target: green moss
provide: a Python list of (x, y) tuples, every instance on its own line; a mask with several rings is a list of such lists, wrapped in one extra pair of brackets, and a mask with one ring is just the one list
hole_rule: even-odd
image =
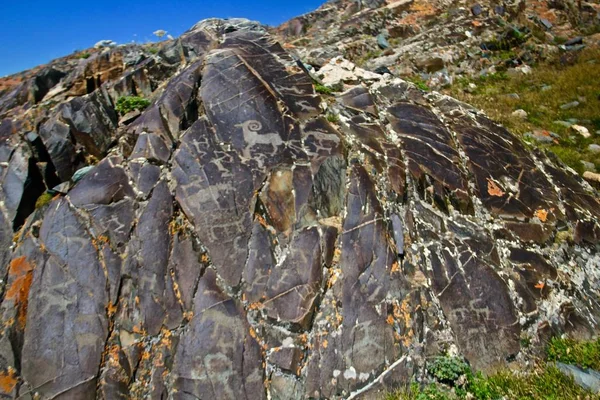
[(596, 370), (600, 370), (600, 340), (585, 342), (579, 342), (571, 339), (553, 338), (548, 345), (547, 350), (548, 359), (552, 361), (559, 361), (565, 363), (577, 365), (583, 368), (591, 368)]
[(333, 89), (318, 83), (316, 83), (315, 86), (315, 91), (318, 93), (326, 95), (332, 95), (333, 93)]
[(116, 105), (115, 109), (122, 115), (124, 115), (131, 111), (136, 110), (143, 110), (151, 104), (150, 101), (144, 98), (136, 96), (125, 96), (118, 99)]
[(35, 209), (39, 209), (43, 207), (51, 202), (53, 198), (53, 195), (47, 192), (44, 192), (37, 200), (35, 204)]

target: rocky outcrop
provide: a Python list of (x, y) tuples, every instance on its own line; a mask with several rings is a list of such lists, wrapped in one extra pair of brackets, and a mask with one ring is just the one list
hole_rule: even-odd
[[(50, 93), (56, 104), (47, 110), (33, 102), (25, 115), (1, 121), (0, 261), (5, 275), (0, 312), (0, 390), (5, 398), (81, 399), (150, 398), (264, 399), (375, 398), (380, 391), (403, 385), (422, 375), (425, 359), (449, 349), (463, 355), (476, 369), (487, 373), (509, 362), (527, 363), (550, 335), (565, 332), (584, 338), (598, 333), (600, 207), (595, 190), (546, 154), (529, 151), (519, 139), (468, 105), (434, 92), (426, 94), (404, 80), (365, 71), (340, 58), (323, 71), (323, 79), (337, 79), (345, 91), (325, 99), (315, 93), (311, 77), (260, 24), (244, 20), (205, 20), (179, 38), (164, 44), (156, 57), (126, 57), (139, 49), (109, 48), (55, 85), (81, 89), (81, 77), (102, 76), (77, 97), (68, 98), (60, 90)], [(118, 123), (114, 98), (126, 93), (147, 93), (153, 103), (135, 120)], [(61, 183), (50, 203), (33, 206), (40, 193)], [(80, 181), (70, 181), (75, 170), (90, 163), (95, 166)], [(361, 13), (376, 10), (380, 2), (361, 2)], [(533, 345), (520, 347), (526, 337)], [(104, 68), (118, 58), (115, 68)]]

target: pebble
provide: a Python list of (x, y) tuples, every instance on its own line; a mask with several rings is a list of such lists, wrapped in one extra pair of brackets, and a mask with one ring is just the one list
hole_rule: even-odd
[(591, 134), (590, 134), (588, 129), (585, 127), (578, 125), (572, 125), (571, 128), (585, 138), (587, 138), (591, 137)]
[(528, 114), (525, 110), (521, 109), (517, 109), (519, 110), (514, 111), (511, 115), (516, 118), (524, 120), (527, 118)]
[(532, 139), (540, 143), (553, 143), (554, 141), (554, 137), (557, 136), (556, 134), (548, 131), (542, 130), (536, 130), (532, 132), (528, 132), (523, 135), (527, 138), (528, 138)]
[(566, 128), (570, 128), (573, 124), (573, 123), (566, 121), (554, 121), (552, 122), (556, 125), (562, 126)]
[(552, 89), (552, 86), (550, 85), (544, 85), (541, 87), (541, 91), (543, 92), (548, 91)]
[(508, 99), (512, 99), (519, 100), (520, 98), (520, 96), (516, 93), (509, 93), (511, 94), (507, 94), (503, 96)]
[(576, 107), (579, 106), (580, 103), (577, 101), (572, 101), (574, 102), (567, 103), (560, 106), (560, 109), (565, 110), (571, 109)]
[(583, 166), (585, 171), (596, 172), (595, 164), (594, 164), (590, 162), (584, 161), (582, 159), (581, 163)]
[(591, 144), (588, 146), (588, 150), (594, 153), (600, 153), (600, 145), (596, 144)]

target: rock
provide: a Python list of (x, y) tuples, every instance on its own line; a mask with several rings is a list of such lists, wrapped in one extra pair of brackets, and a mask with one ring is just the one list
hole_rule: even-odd
[(584, 161), (582, 159), (581, 163), (583, 166), (585, 170), (585, 171), (596, 172), (595, 164), (594, 164), (590, 162)]
[[(406, 1), (333, 2), (275, 29), (242, 19), (201, 21), (177, 39), (162, 43), (156, 55), (135, 44), (95, 51), (85, 60), (70, 56), (0, 82), (0, 301), (0, 374), (5, 377), (0, 397), (95, 398), (311, 399), (373, 398), (419, 379), (429, 360), (449, 348), (485, 374), (515, 363), (530, 366), (547, 341), (548, 332), (590, 338), (600, 330), (597, 287), (600, 226), (599, 177), (587, 170), (584, 181), (550, 152), (534, 151), (518, 137), (467, 104), (432, 90), (427, 92), (383, 69), (381, 75), (358, 67), (348, 59), (373, 50), (375, 35), (396, 25), (409, 37), (368, 67), (388, 67), (401, 76), (418, 74), (412, 60), (423, 60), (423, 78), (434, 87), (482, 69), (491, 74), (497, 69), (471, 50), (480, 36), (509, 31), (494, 18), (485, 18), (488, 2), (474, 27), (469, 8)], [(125, 95), (140, 95), (152, 101), (135, 119), (118, 121), (114, 101)], [(335, 97), (315, 94), (314, 80), (336, 87)], [(525, 11), (507, 4), (507, 17), (515, 20), (532, 9), (522, 1)], [(549, 142), (558, 138), (551, 132), (535, 130), (530, 138)], [(523, 332), (532, 339), (529, 350), (520, 351)], [(511, 28), (512, 46), (524, 39)], [(593, 121), (567, 121), (587, 126)]]
[(514, 118), (525, 120), (526, 118), (527, 120), (528, 114), (525, 110), (519, 109), (515, 111), (511, 114)]
[(381, 79), (379, 74), (378, 74), (361, 69), (351, 62), (340, 57), (338, 57), (333, 59), (319, 70), (319, 76), (323, 76), (322, 81), (325, 86), (336, 86), (342, 83), (354, 83), (364, 81), (372, 81)]
[(476, 4), (471, 7), (471, 11), (474, 16), (478, 16), (482, 14), (483, 10), (482, 6), (480, 4)]
[(587, 149), (593, 153), (600, 153), (600, 145), (596, 144), (590, 144)]
[(560, 106), (561, 111), (562, 110), (566, 110), (578, 107), (580, 103), (577, 101), (572, 101), (574, 102), (567, 103)]
[(583, 175), (583, 178), (591, 182), (593, 182), (597, 184), (600, 184), (600, 174), (590, 171), (585, 171)]
[(380, 49), (384, 50), (390, 48), (390, 45), (387, 40), (385, 35), (382, 33), (381, 33), (377, 36), (376, 41), (377, 39), (377, 45), (378, 45)]
[(586, 139), (591, 137), (591, 135), (586, 127), (579, 125), (571, 125), (570, 129), (571, 129), (579, 134), (585, 138), (587, 138)]
[(582, 369), (576, 366), (557, 362), (556, 365), (558, 369), (566, 375), (572, 377), (577, 384), (586, 390), (590, 391), (593, 393), (600, 393), (600, 372), (590, 369)]
[(552, 29), (553, 25), (550, 21), (544, 18), (539, 18), (538, 20), (541, 26), (548, 30)]
[(381, 66), (377, 68), (372, 72), (382, 75), (388, 74), (393, 75), (392, 73), (388, 68), (384, 66)]
[(540, 143), (552, 143), (556, 140), (555, 137), (557, 135), (550, 132), (542, 130), (534, 130), (536, 131), (526, 133), (523, 135), (527, 138), (530, 138)]
[(114, 47), (118, 44), (117, 43), (111, 40), (100, 40), (93, 46), (96, 48)]
[(580, 44), (584, 43), (583, 42), (583, 38), (579, 36), (568, 40), (564, 43), (564, 46), (572, 46)]
[(444, 68), (445, 64), (443, 59), (439, 57), (423, 56), (415, 59), (415, 64), (418, 68), (422, 70), (430, 73), (438, 71)]

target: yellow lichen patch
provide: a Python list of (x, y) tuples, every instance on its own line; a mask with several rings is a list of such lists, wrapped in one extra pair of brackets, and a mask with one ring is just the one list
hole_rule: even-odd
[(25, 255), (12, 260), (9, 267), (9, 286), (7, 290), (5, 298), (14, 301), (17, 308), (17, 319), (19, 328), (24, 329), (26, 322), (29, 292), (33, 277), (33, 266), (27, 261)]
[(501, 197), (505, 194), (497, 184), (492, 180), (488, 178), (488, 194), (492, 196)]
[(201, 255), (200, 261), (203, 263), (207, 263), (209, 262), (209, 258), (207, 254), (205, 253)]
[(396, 261), (395, 260), (391, 267), (391, 273), (401, 272), (400, 271), (400, 266), (398, 262)]
[(543, 209), (540, 209), (535, 212), (535, 216), (542, 222), (546, 222), (548, 217), (548, 211)]
[(394, 323), (394, 319), (392, 315), (388, 315), (387, 320), (386, 318), (386, 322), (390, 325), (393, 325)]
[(323, 348), (327, 348), (328, 346), (328, 342), (325, 338), (322, 343), (322, 346)]
[(0, 393), (5, 394), (10, 394), (16, 386), (17, 382), (17, 378), (13, 369), (9, 366), (8, 371), (0, 371)]
[(117, 305), (112, 303), (113, 302), (109, 302), (109, 303), (107, 306), (107, 313), (109, 317), (109, 318), (113, 316), (116, 313), (117, 309)]

